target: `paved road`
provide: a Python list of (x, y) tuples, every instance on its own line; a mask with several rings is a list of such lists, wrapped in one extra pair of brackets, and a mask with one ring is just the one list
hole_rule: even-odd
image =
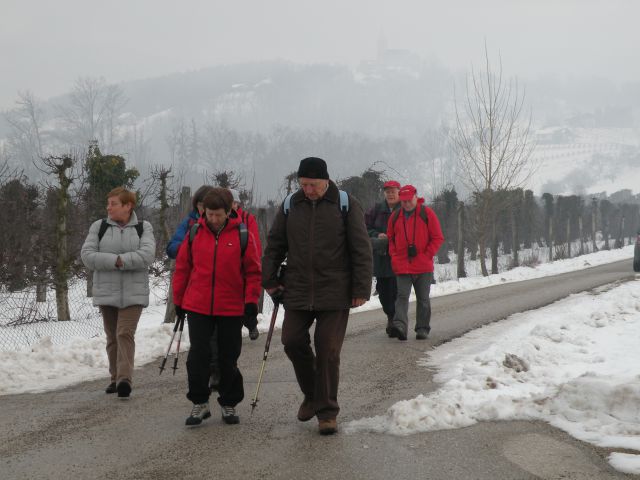
[[(294, 417), (301, 398), (289, 363), (278, 340), (273, 342), (261, 399), (255, 414), (250, 417), (249, 397), (240, 405), (241, 425), (223, 425), (217, 412), (199, 428), (187, 429), (183, 424), (191, 406), (184, 397), (186, 382), (184, 367), (176, 376), (158, 376), (157, 362), (136, 370), (136, 384), (132, 400), (122, 402), (102, 392), (108, 380), (87, 382), (58, 391), (0, 397), (0, 479), (317, 479), (566, 479), (603, 479), (630, 478), (613, 470), (605, 460), (609, 451), (584, 444), (542, 422), (506, 422), (482, 423), (468, 428), (398, 437), (378, 434), (338, 434), (329, 438), (318, 435), (316, 422), (299, 423)], [(395, 402), (437, 389), (428, 370), (415, 366), (426, 350), (474, 328), (524, 310), (539, 307), (578, 291), (635, 278), (629, 260), (553, 277), (504, 285), (433, 299), (433, 328), (430, 340), (419, 342), (412, 337), (406, 342), (388, 339), (384, 333), (385, 320), (378, 310), (352, 316), (343, 352), (340, 399), (342, 407), (340, 422), (380, 414)], [(265, 336), (256, 342), (245, 341), (241, 362), (247, 398), (253, 394)]]

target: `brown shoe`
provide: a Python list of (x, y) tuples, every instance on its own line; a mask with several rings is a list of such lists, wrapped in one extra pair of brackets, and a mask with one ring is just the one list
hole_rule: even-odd
[(329, 435), (333, 434), (337, 432), (337, 422), (335, 418), (331, 419), (319, 419), (319, 433), (322, 435)]
[(305, 398), (299, 408), (297, 415), (298, 421), (305, 422), (310, 420), (316, 415), (315, 410), (313, 407), (312, 401)]

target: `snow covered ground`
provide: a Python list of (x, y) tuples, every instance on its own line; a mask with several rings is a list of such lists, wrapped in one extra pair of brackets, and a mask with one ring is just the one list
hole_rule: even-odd
[(617, 287), (604, 287), (594, 295), (586, 293), (575, 295), (542, 309), (516, 314), (505, 320), (476, 330), (430, 351), (417, 368), (416, 375), (420, 375), (420, 368), (435, 370), (434, 380), (441, 385), (437, 391), (396, 403), (382, 415), (350, 422), (344, 429), (348, 432), (367, 431), (399, 435), (465, 427), (481, 421), (514, 420), (544, 420), (581, 440), (600, 446), (624, 451), (611, 453), (609, 459), (613, 467), (626, 473), (640, 474), (640, 383), (638, 339), (640, 335), (640, 279)]
[[(437, 370), (435, 380), (442, 385), (438, 391), (394, 404), (384, 415), (352, 421), (344, 427), (346, 432), (369, 431), (402, 435), (433, 430), (464, 427), (480, 421), (519, 419), (543, 419), (582, 440), (601, 446), (628, 450), (611, 454), (610, 463), (623, 472), (640, 473), (640, 457), (628, 451), (640, 451), (640, 375), (628, 366), (640, 364), (640, 350), (636, 346), (640, 334), (640, 279), (609, 290), (605, 288), (597, 295), (579, 294), (540, 310), (517, 314), (501, 322), (479, 329), (429, 352), (416, 371), (427, 368)], [(17, 351), (0, 353), (0, 395), (50, 390), (82, 381), (106, 377), (107, 363), (103, 337), (73, 339), (58, 345), (45, 336), (37, 345)], [(518, 268), (487, 277), (475, 276), (458, 280), (441, 281), (432, 288), (432, 297), (582, 269), (633, 257), (633, 245), (618, 250), (602, 251), (571, 259)], [(172, 325), (162, 324), (165, 307), (160, 295), (154, 295), (150, 307), (144, 310), (136, 337), (136, 367), (145, 364), (165, 354), (172, 332)], [(264, 333), (268, 327), (272, 305), (265, 305), (265, 313), (259, 316), (259, 329)], [(378, 297), (373, 297), (371, 301), (354, 312), (380, 308)], [(516, 366), (504, 366), (507, 353), (515, 355)], [(189, 347), (186, 326), (181, 350), (185, 352)], [(528, 370), (516, 372), (518, 359), (522, 359)], [(280, 310), (276, 324), (280, 328), (284, 316)]]

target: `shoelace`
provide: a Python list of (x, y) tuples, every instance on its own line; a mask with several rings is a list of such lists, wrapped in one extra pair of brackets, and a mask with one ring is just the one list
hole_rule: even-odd
[(204, 404), (194, 404), (193, 409), (192, 407), (191, 415), (192, 417), (196, 417), (200, 416), (201, 413), (207, 409), (208, 405), (206, 403)]
[(222, 406), (223, 415), (226, 416), (233, 416), (235, 415), (235, 411), (234, 407), (226, 406)]

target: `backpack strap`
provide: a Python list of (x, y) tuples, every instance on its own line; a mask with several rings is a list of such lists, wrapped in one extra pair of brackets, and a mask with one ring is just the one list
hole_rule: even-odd
[[(244, 257), (245, 252), (248, 245), (248, 240), (249, 234), (248, 229), (246, 224), (240, 223), (238, 226), (240, 240), (241, 252), (241, 256)], [(189, 237), (188, 241), (189, 247), (189, 252), (191, 256), (191, 246), (194, 239), (200, 226), (200, 223), (194, 223), (191, 227), (189, 231)]]
[(288, 216), (289, 210), (290, 212), (291, 203), (291, 199), (295, 192), (292, 192), (285, 197), (283, 204), (283, 209), (285, 216)]
[(419, 215), (426, 225), (428, 225), (428, 218), (427, 216), (426, 207), (423, 207), (425, 206), (421, 204), (420, 206)]
[(189, 240), (188, 242), (190, 247), (191, 245), (200, 225), (200, 224), (196, 222), (191, 225), (189, 232)]
[[(427, 214), (426, 209), (423, 205), (419, 205), (419, 210), (418, 214), (420, 217), (424, 222), (424, 223), (428, 225), (428, 218)], [(402, 212), (402, 207), (395, 209), (391, 215), (392, 220), (392, 224), (395, 228), (395, 224), (399, 217)]]
[(241, 253), (241, 257), (245, 257), (244, 256), (248, 243), (248, 238), (249, 234), (247, 226), (245, 223), (240, 223), (238, 226), (239, 233), (240, 239)]
[[(349, 197), (347, 192), (343, 190), (339, 190), (340, 204), (340, 209), (343, 221), (346, 225), (350, 205), (349, 204)], [(291, 207), (291, 198), (295, 192), (294, 192), (287, 195), (284, 200), (283, 205), (283, 212), (287, 217)]]
[(395, 229), (395, 225), (402, 211), (402, 208), (400, 207), (393, 211), (391, 215), (392, 220), (392, 224)]
[(347, 191), (339, 190), (340, 202), (340, 209), (343, 219), (343, 221), (346, 225), (349, 208), (349, 199)]
[(102, 219), (98, 233), (98, 241), (100, 242), (106, 232), (106, 231), (110, 226), (106, 219)]
[[(98, 233), (98, 237), (100, 243), (107, 229), (111, 226), (107, 221), (106, 219), (102, 219)], [(143, 221), (139, 221), (135, 226), (136, 231), (138, 235), (139, 239), (141, 238), (144, 230), (144, 226)]]

